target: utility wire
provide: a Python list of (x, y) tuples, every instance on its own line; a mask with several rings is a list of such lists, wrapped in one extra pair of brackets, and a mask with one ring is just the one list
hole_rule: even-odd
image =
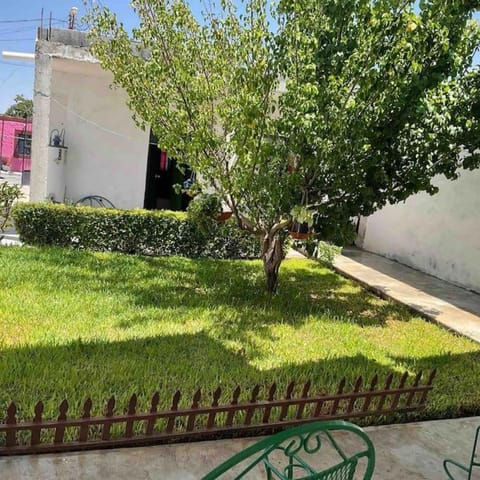
[(37, 18), (39, 19), (28, 19), (12, 20), (14, 19), (8, 20), (0, 20), (0, 24), (11, 23), (20, 23), (33, 22), (37, 22), (41, 21), (41, 18)]
[(0, 88), (3, 87), (3, 86), (7, 81), (11, 79), (18, 70), (16, 67), (8, 76), (4, 78), (2, 82), (0, 84)]
[(0, 39), (0, 42), (9, 42), (32, 41), (32, 42), (35, 41), (35, 38), (29, 37), (27, 38), (23, 38), (5, 39)]
[[(130, 140), (135, 140), (130, 136), (124, 134), (107, 128), (102, 125), (83, 116), (68, 107), (53, 97), (51, 99), (64, 110), (84, 122), (94, 126), (98, 129), (115, 136), (123, 138)], [(154, 142), (149, 142), (150, 146), (151, 145), (159, 146), (159, 144)]]
[(26, 64), (14, 63), (6, 61), (0, 60), (0, 64), (8, 65), (14, 67), (23, 67), (32, 68), (35, 66), (32, 64)]

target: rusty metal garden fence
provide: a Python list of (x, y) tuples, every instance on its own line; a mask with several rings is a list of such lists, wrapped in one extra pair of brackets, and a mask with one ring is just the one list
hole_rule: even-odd
[(170, 408), (166, 410), (159, 410), (160, 396), (158, 392), (153, 395), (148, 412), (137, 412), (137, 395), (131, 397), (125, 413), (115, 413), (115, 400), (113, 396), (108, 400), (103, 416), (91, 416), (92, 404), (91, 398), (85, 401), (81, 418), (68, 418), (69, 405), (65, 399), (60, 405), (58, 418), (54, 420), (43, 419), (44, 407), (41, 401), (36, 404), (34, 418), (30, 421), (18, 421), (16, 403), (9, 404), (4, 423), (0, 424), (0, 455), (66, 451), (186, 441), (248, 435), (254, 433), (269, 433), (286, 427), (318, 420), (353, 419), (409, 412), (424, 409), (428, 393), (432, 390), (435, 373), (433, 369), (422, 384), (422, 372), (418, 373), (410, 383), (406, 372), (396, 382), (392, 374), (386, 377), (384, 385), (380, 388), (377, 374), (366, 385), (359, 376), (350, 391), (345, 391), (346, 379), (340, 382), (335, 393), (324, 393), (310, 394), (311, 383), (307, 382), (297, 391), (294, 382), (290, 383), (283, 395), (278, 392), (276, 384), (272, 384), (262, 397), (260, 385), (251, 389), (249, 401), (239, 401), (241, 390), (237, 385), (229, 402), (221, 404), (222, 390), (219, 388), (205, 398), (203, 403), (201, 389), (195, 393), (189, 408), (179, 408), (181, 394), (178, 390), (173, 396)]

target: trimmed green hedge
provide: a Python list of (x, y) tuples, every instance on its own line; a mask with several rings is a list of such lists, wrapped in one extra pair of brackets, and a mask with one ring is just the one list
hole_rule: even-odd
[(203, 257), (222, 259), (257, 257), (259, 252), (259, 240), (243, 232), (230, 222), (222, 223), (212, 222), (211, 228), (206, 232), (190, 219), (187, 214), (182, 212), (136, 210), (122, 210), (72, 206), (46, 203), (21, 203), (14, 209), (13, 216), (21, 241), (31, 245), (53, 245), (98, 251), (114, 251), (132, 254), (159, 256), (179, 255), (192, 258)]

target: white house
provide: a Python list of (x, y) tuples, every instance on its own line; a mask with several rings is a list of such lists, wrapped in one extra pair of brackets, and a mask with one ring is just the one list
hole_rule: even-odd
[[(88, 43), (85, 33), (71, 30), (39, 30), (36, 48), (31, 187), (31, 200), (40, 201), (50, 198), (62, 202), (66, 200), (76, 201), (88, 195), (98, 195), (106, 197), (118, 208), (183, 208), (187, 200), (173, 193), (172, 184), (185, 180), (177, 169), (171, 168), (148, 131), (143, 131), (135, 125), (125, 102), (126, 94), (121, 89), (111, 90), (112, 75), (102, 70), (98, 62), (88, 51)], [(436, 180), (441, 192), (432, 197), (423, 193), (411, 197), (405, 203), (386, 207), (369, 217), (361, 220), (357, 244), (366, 250), (383, 255), (469, 289), (480, 291), (480, 171), (463, 171), (459, 180), (452, 182), (438, 176)], [(64, 148), (49, 145), (55, 144), (55, 135), (64, 139)]]
[(461, 170), (459, 180), (449, 181), (443, 176), (435, 177), (434, 182), (439, 188), (439, 193), (431, 196), (423, 192), (410, 197), (403, 203), (385, 207), (369, 217), (361, 220), (357, 245), (364, 249), (387, 257), (463, 287), (480, 292), (480, 170), (469, 171)]
[(33, 134), (32, 149), (31, 200), (77, 201), (86, 196), (97, 195), (107, 198), (118, 208), (162, 208), (181, 209), (186, 200), (173, 191), (172, 185), (184, 181), (183, 176), (158, 149), (149, 131), (143, 131), (132, 121), (132, 114), (126, 105), (126, 93), (121, 89), (111, 89), (112, 75), (101, 68), (97, 60), (89, 53), (87, 36), (84, 32), (56, 29), (40, 29), (36, 43), (35, 62)]

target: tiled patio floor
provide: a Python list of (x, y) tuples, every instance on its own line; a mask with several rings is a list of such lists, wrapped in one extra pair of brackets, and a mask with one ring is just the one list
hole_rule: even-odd
[[(214, 467), (232, 455), (256, 441), (256, 439), (237, 439), (184, 444), (98, 451), (63, 454), (54, 454), (4, 458), (0, 459), (1, 478), (10, 479), (63, 480), (74, 479), (105, 480), (109, 479), (124, 480), (188, 480), (199, 479)], [(444, 458), (449, 457), (465, 463), (469, 459), (476, 427), (480, 424), (480, 416), (471, 418), (414, 423), (366, 428), (367, 432), (375, 445), (377, 459), (374, 479), (379, 480), (437, 480), (446, 479), (442, 464)], [(265, 478), (262, 473), (258, 473), (251, 478)]]

